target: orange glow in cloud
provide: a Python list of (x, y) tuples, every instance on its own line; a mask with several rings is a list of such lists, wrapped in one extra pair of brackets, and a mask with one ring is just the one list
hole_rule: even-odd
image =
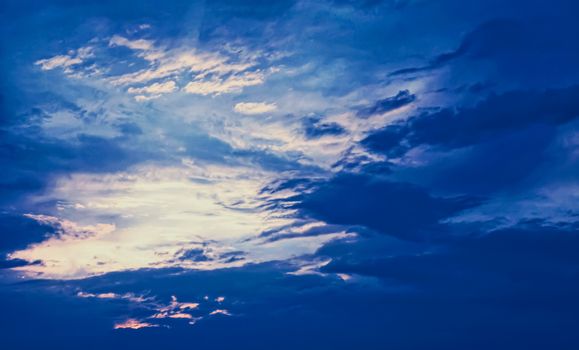
[(231, 314), (228, 310), (222, 309), (216, 309), (209, 314), (211, 315), (215, 315), (219, 314), (229, 316), (231, 316)]
[(157, 327), (157, 325), (152, 324), (144, 322), (134, 319), (128, 319), (122, 323), (118, 323), (114, 325), (114, 329), (138, 329), (152, 327)]

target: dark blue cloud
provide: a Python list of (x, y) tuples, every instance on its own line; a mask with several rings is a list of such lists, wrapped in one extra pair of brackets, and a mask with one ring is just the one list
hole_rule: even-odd
[(456, 197), (448, 198), (432, 196), (426, 189), (407, 183), (394, 182), (375, 176), (345, 174), (337, 176), (329, 181), (316, 184), (314, 190), (306, 194), (288, 199), (299, 202), (294, 207), (301, 210), (304, 214), (329, 223), (344, 225), (363, 226), (393, 236), (411, 240), (433, 240), (446, 238), (447, 233), (439, 223), (443, 219), (454, 216), (463, 210), (479, 205), (481, 200), (473, 197)]
[[(575, 252), (579, 243), (576, 228), (569, 226), (546, 226), (539, 222), (530, 222), (513, 229), (501, 230), (452, 242), (434, 249), (393, 240), (358, 242), (354, 241), (334, 242), (318, 253), (335, 259), (322, 272), (372, 276), (378, 280), (364, 284), (346, 283), (332, 276), (294, 276), (285, 274), (293, 269), (288, 264), (264, 264), (214, 271), (146, 270), (110, 274), (80, 281), (12, 285), (18, 295), (2, 289), (3, 297), (13, 301), (1, 322), (8, 331), (4, 343), (26, 349), (38, 346), (36, 338), (22, 336), (25, 322), (41, 338), (45, 348), (106, 347), (121, 348), (128, 344), (144, 349), (163, 348), (178, 349), (185, 343), (194, 343), (202, 347), (232, 347), (267, 349), (273, 344), (282, 349), (304, 348), (308, 349), (331, 348), (346, 349), (361, 345), (369, 348), (387, 346), (393, 349), (419, 348), (450, 349), (520, 348), (541, 349), (548, 345), (563, 349), (573, 349), (579, 342), (573, 330), (576, 325), (575, 314), (579, 308), (575, 297), (579, 287), (575, 279), (579, 266)], [(226, 306), (235, 316), (207, 318), (190, 327), (173, 321), (170, 328), (113, 331), (108, 329), (119, 313), (127, 317), (143, 316), (142, 311), (124, 302), (73, 298), (77, 290), (95, 293), (146, 292), (161, 301), (168, 301), (173, 294), (184, 300), (201, 302), (200, 311)], [(226, 297), (225, 305), (203, 300), (205, 295)], [(40, 322), (48, 317), (52, 324)], [(70, 337), (72, 331), (82, 337)], [(87, 320), (80, 313), (92, 315)]]
[[(577, 10), (577, 5), (568, 2), (552, 8), (530, 18), (516, 16), (508, 17), (502, 12), (497, 17), (482, 23), (465, 35), (456, 49), (433, 57), (427, 65), (405, 68), (392, 72), (389, 76), (414, 75), (450, 66), (451, 74), (458, 79), (470, 78), (477, 75), (476, 67), (479, 72), (486, 72), (486, 78), (495, 79), (508, 86), (514, 83), (519, 87), (533, 86), (537, 87), (552, 86), (563, 86), (575, 83), (578, 77), (574, 71), (573, 64), (579, 57), (579, 46), (572, 39), (579, 31), (579, 27), (569, 13)], [(561, 69), (567, 73), (561, 75)]]
[(302, 122), (305, 136), (309, 139), (314, 139), (322, 137), (328, 135), (340, 135), (345, 133), (346, 131), (342, 126), (337, 123), (331, 122), (323, 122), (322, 118), (311, 117), (307, 117)]
[(443, 300), (453, 300), (458, 303), (491, 305), (515, 313), (531, 308), (558, 310), (579, 307), (574, 297), (579, 288), (575, 276), (579, 270), (579, 261), (574, 253), (579, 243), (579, 238), (576, 225), (546, 225), (540, 222), (527, 222), (511, 228), (497, 230), (479, 235), (463, 235), (464, 239), (433, 248), (429, 248), (428, 252), (392, 255), (373, 252), (362, 255), (331, 255), (336, 249), (324, 252), (335, 259), (321, 270), (327, 272), (356, 274), (376, 277), (389, 283), (405, 285), (416, 293), (417, 298), (439, 298)]
[(391, 125), (365, 139), (362, 143), (371, 149), (395, 156), (410, 148), (422, 145), (434, 146), (446, 149), (460, 148), (485, 142), (505, 133), (516, 132), (521, 129), (534, 125), (539, 125), (548, 128), (569, 122), (575, 118), (579, 117), (579, 87), (568, 88), (540, 91), (516, 91), (498, 95), (492, 95), (473, 107), (459, 108), (446, 108), (433, 113), (426, 113), (402, 122)]
[(202, 249), (190, 249), (183, 252), (179, 255), (179, 259), (184, 260), (197, 262), (208, 261), (211, 259), (204, 253), (206, 252)]
[[(551, 150), (554, 140), (558, 137), (560, 128), (572, 125), (579, 115), (578, 87), (541, 91), (518, 91), (491, 96), (472, 107), (445, 108), (434, 112), (428, 112), (388, 126), (363, 140), (362, 144), (372, 151), (384, 154), (392, 158), (404, 157), (410, 150), (419, 147), (427, 147), (433, 152), (443, 152), (438, 158), (434, 153), (428, 164), (418, 168), (398, 169), (406, 173), (402, 177), (455, 192), (484, 194), (519, 184), (535, 171), (541, 171), (562, 152), (569, 152), (562, 149), (557, 152)], [(423, 177), (419, 181), (417, 176)]]
[(386, 113), (395, 110), (411, 103), (416, 100), (416, 96), (412, 94), (407, 90), (403, 90), (398, 92), (395, 96), (393, 96), (377, 101), (374, 105), (361, 109), (356, 114), (361, 117), (367, 117), (371, 115), (378, 114)]
[(0, 163), (3, 168), (3, 178), (0, 183), (3, 193), (0, 203), (4, 205), (17, 202), (24, 195), (41, 190), (52, 181), (53, 175), (73, 171), (102, 172), (122, 170), (143, 160), (144, 155), (142, 151), (132, 152), (124, 139), (111, 139), (88, 135), (79, 135), (76, 140), (64, 141), (47, 137), (33, 131), (29, 134), (6, 131), (0, 131), (2, 138), (0, 142)]
[(42, 241), (48, 236), (54, 234), (54, 230), (51, 226), (44, 225), (30, 218), (25, 217), (21, 215), (2, 213), (0, 216), (0, 234), (2, 238), (0, 240), (0, 253), (6, 253), (13, 250), (25, 248), (28, 244)]

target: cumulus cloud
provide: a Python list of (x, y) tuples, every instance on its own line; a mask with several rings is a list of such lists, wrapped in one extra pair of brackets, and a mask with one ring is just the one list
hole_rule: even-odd
[(258, 102), (239, 102), (234, 107), (234, 111), (243, 114), (251, 115), (260, 114), (271, 112), (276, 110), (278, 106), (274, 103)]

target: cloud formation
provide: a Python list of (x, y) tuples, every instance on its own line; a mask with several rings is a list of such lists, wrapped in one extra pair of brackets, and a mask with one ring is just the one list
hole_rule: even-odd
[(0, 105), (0, 290), (2, 348), (101, 348), (180, 349), (192, 345), (200, 348), (299, 349), (387, 348), (392, 349), (577, 349), (578, 238), (579, 84), (576, 1), (559, 0), (549, 3), (522, 1), (302, 1), (133, 1), (118, 3), (88, 0), (71, 7), (55, 1), (7, 3), (0, 22), (2, 38)]
[(260, 114), (271, 112), (277, 109), (276, 103), (256, 102), (239, 102), (234, 107), (234, 111), (243, 114), (251, 115)]

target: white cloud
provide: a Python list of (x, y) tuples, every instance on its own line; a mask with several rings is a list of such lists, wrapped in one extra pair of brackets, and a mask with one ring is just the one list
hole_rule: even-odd
[(60, 55), (47, 59), (43, 59), (35, 62), (36, 65), (40, 65), (42, 70), (50, 70), (61, 67), (68, 67), (82, 63), (81, 59), (77, 57), (74, 58), (70, 56), (66, 55)]
[(229, 316), (233, 315), (227, 310), (223, 309), (217, 309), (209, 313), (209, 315), (215, 315), (219, 314), (222, 315)]
[[(152, 80), (170, 77), (176, 77), (186, 74), (193, 74), (194, 82), (198, 82), (207, 83), (207, 86), (218, 86), (209, 90), (225, 92), (236, 90), (244, 86), (261, 84), (263, 81), (263, 74), (256, 72), (243, 72), (255, 65), (251, 63), (229, 63), (227, 57), (214, 53), (198, 52), (195, 50), (187, 50), (179, 49), (164, 51), (153, 49), (144, 52), (142, 57), (150, 61), (157, 61), (155, 64), (148, 68), (139, 71), (111, 77), (110, 82), (116, 85), (124, 85), (142, 83), (148, 82)], [(222, 76), (228, 76), (225, 80)], [(218, 87), (222, 85), (226, 85), (226, 87)]]
[(35, 62), (35, 65), (40, 65), (42, 70), (51, 70), (57, 68), (66, 68), (83, 63), (84, 59), (88, 58), (93, 56), (93, 48), (89, 46), (80, 48), (75, 52), (73, 51), (66, 55), (58, 55), (51, 58), (39, 60)]
[(150, 50), (154, 47), (152, 41), (142, 39), (134, 40), (130, 40), (126, 38), (116, 35), (114, 35), (109, 42), (109, 46), (113, 47), (116, 46), (123, 46), (129, 48), (133, 50), (141, 50), (143, 51)]
[(136, 95), (135, 98), (135, 100), (139, 102), (143, 102), (159, 98), (162, 95)]
[[(20, 258), (32, 261), (40, 259), (51, 263), (35, 267), (46, 277), (71, 277), (92, 275), (114, 271), (143, 267), (186, 266), (198, 268), (210, 268), (223, 264), (222, 260), (198, 262), (176, 259), (183, 250), (200, 248), (202, 240), (222, 240), (227, 241), (253, 235), (266, 229), (263, 215), (258, 207), (259, 203), (255, 197), (267, 176), (252, 174), (250, 169), (217, 169), (213, 167), (196, 167), (185, 165), (178, 168), (145, 167), (132, 172), (111, 174), (71, 174), (57, 181), (49, 197), (65, 199), (71, 203), (79, 203), (83, 209), (68, 208), (60, 214), (66, 215), (67, 219), (39, 215), (29, 216), (37, 221), (51, 225), (64, 233), (43, 242), (12, 253), (10, 258)], [(89, 224), (108, 216), (121, 217), (116, 230), (114, 225), (102, 224)], [(227, 249), (228, 244), (215, 246), (216, 251)], [(32, 265), (20, 269), (32, 271)], [(209, 181), (190, 181), (205, 178)], [(240, 206), (248, 210), (238, 210)]]
[[(107, 174), (70, 174), (57, 180), (51, 191), (36, 199), (42, 202), (55, 198), (74, 205), (64, 206), (60, 213), (64, 218), (34, 215), (33, 219), (55, 226), (64, 233), (10, 254), (11, 259), (19, 258), (29, 261), (41, 260), (45, 264), (21, 266), (15, 269), (31, 275), (63, 279), (87, 277), (114, 271), (143, 268), (180, 267), (184, 268), (207, 269), (241, 266), (249, 262), (285, 259), (295, 255), (310, 254), (336, 235), (308, 237), (265, 244), (247, 239), (293, 222), (289, 214), (279, 211), (273, 216), (263, 207), (265, 199), (259, 190), (276, 174), (250, 168), (208, 165), (185, 162), (181, 167), (142, 166), (126, 172)], [(199, 249), (213, 253), (207, 262), (181, 258), (184, 251)], [(222, 253), (241, 250), (246, 253), (244, 260), (228, 261)], [(115, 217), (115, 225), (93, 224), (104, 217)], [(106, 294), (100, 297), (114, 297)]]
[(234, 110), (239, 113), (244, 114), (250, 115), (261, 114), (271, 112), (277, 109), (277, 105), (275, 103), (255, 102), (242, 102), (238, 103), (234, 106)]
[(99, 293), (97, 294), (93, 293), (89, 293), (80, 291), (76, 295), (77, 297), (84, 298), (110, 299), (120, 299), (125, 300), (136, 303), (142, 303), (152, 301), (152, 298), (147, 298), (143, 296), (137, 295), (133, 293), (118, 294), (110, 292), (104, 293)]
[[(145, 67), (135, 71), (133, 67), (135, 62), (128, 60), (114, 62), (99, 60), (89, 67), (72, 67), (83, 63), (84, 58), (92, 54), (92, 48), (84, 48), (47, 59), (40, 60), (35, 63), (45, 70), (50, 70), (59, 67), (63, 68), (69, 77), (82, 78), (94, 77), (96, 73), (103, 77), (101, 81), (117, 86), (126, 86), (128, 92), (135, 95), (136, 101), (145, 101), (160, 97), (163, 94), (171, 93), (180, 90), (187, 93), (207, 96), (241, 92), (246, 87), (263, 84), (266, 76), (275, 72), (275, 70), (258, 67), (260, 56), (254, 53), (250, 54), (243, 50), (227, 50), (220, 52), (210, 52), (184, 45), (175, 47), (169, 49), (161, 45), (156, 45), (154, 41), (143, 39), (132, 40), (119, 35), (114, 35), (108, 40), (108, 45), (99, 49), (105, 50), (112, 47), (126, 47), (134, 51), (133, 55), (146, 61)], [(115, 71), (121, 71), (120, 74), (110, 74), (112, 64), (116, 64)], [(177, 81), (185, 81), (184, 86), (177, 86)], [(122, 65), (126, 65), (126, 70), (119, 69)], [(169, 81), (160, 84), (160, 79)]]
[(213, 94), (218, 95), (225, 93), (239, 92), (243, 90), (244, 87), (259, 85), (264, 82), (264, 75), (260, 72), (247, 72), (240, 75), (232, 75), (225, 79), (218, 78), (209, 80), (195, 80), (188, 83), (182, 90), (190, 94), (209, 95)]

